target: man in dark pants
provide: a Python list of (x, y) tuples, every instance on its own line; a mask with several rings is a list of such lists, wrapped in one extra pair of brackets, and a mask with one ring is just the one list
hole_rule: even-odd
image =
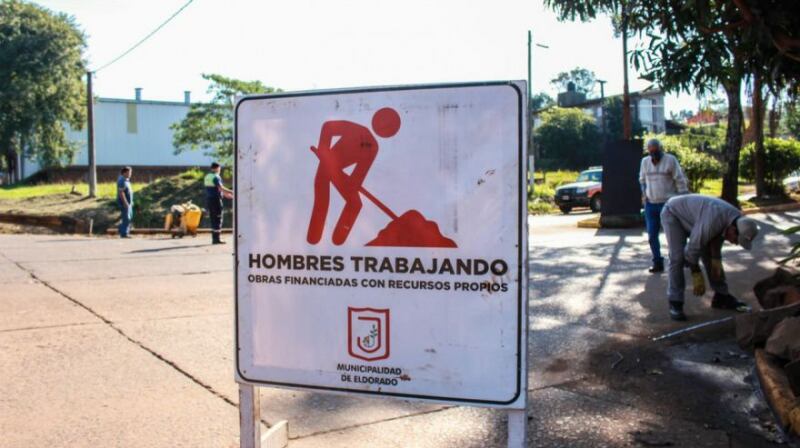
[(204, 185), (206, 192), (206, 198), (212, 230), (212, 244), (226, 244), (221, 239), (223, 204), (223, 198), (232, 198), (233, 191), (224, 187), (220, 174), (221, 168), (220, 164), (215, 162), (211, 164), (211, 171), (204, 177)]
[(117, 182), (117, 201), (121, 214), (121, 222), (118, 228), (118, 233), (121, 238), (129, 238), (130, 229), (133, 212), (133, 194), (130, 180), (132, 173), (132, 168), (128, 166), (121, 169)]

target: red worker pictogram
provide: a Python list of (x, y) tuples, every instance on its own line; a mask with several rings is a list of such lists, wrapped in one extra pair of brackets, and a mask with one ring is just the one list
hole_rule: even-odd
[[(342, 245), (347, 239), (363, 206), (360, 195), (364, 195), (391, 219), (390, 224), (367, 246), (446, 247), (457, 247), (453, 241), (441, 235), (435, 222), (425, 220), (421, 213), (415, 210), (409, 210), (400, 217), (363, 187), (363, 183), (378, 153), (379, 145), (373, 133), (381, 138), (390, 138), (397, 133), (401, 125), (400, 115), (394, 109), (386, 107), (375, 112), (372, 119), (372, 130), (357, 123), (344, 120), (327, 121), (322, 126), (318, 145), (310, 148), (320, 161), (314, 180), (314, 201), (306, 240), (311, 244), (318, 244), (322, 238), (330, 203), (330, 184), (334, 186), (345, 201), (345, 205), (334, 227), (332, 241), (336, 245)], [(352, 166), (351, 175), (343, 171)]]
[[(334, 244), (341, 245), (347, 238), (362, 208), (360, 194), (364, 180), (377, 154), (379, 146), (370, 129), (353, 122), (341, 120), (325, 122), (322, 127), (318, 147), (311, 146), (311, 150), (320, 160), (314, 182), (314, 203), (307, 237), (308, 243), (317, 244), (321, 239), (330, 203), (330, 184), (334, 185), (345, 201), (345, 206), (335, 226), (332, 239)], [(394, 109), (384, 107), (375, 113), (372, 120), (373, 129), (378, 136), (388, 138), (396, 134), (400, 127), (400, 117)], [(345, 174), (342, 170), (355, 165), (350, 175)], [(337, 141), (332, 144), (334, 137), (339, 137)]]

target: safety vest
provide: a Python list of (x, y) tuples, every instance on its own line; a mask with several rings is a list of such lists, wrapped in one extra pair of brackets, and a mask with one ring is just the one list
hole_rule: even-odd
[(204, 180), (204, 186), (208, 188), (212, 187), (216, 189), (215, 180), (218, 175), (212, 172), (205, 175)]

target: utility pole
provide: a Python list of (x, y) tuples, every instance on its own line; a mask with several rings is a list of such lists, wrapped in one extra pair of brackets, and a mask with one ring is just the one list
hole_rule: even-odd
[(88, 163), (89, 173), (88, 171), (89, 197), (93, 198), (96, 197), (97, 177), (95, 154), (94, 141), (93, 110), (92, 72), (87, 70), (87, 119), (88, 123), (87, 130), (87, 143)]
[(624, 79), (623, 92), (623, 134), (625, 140), (632, 140), (632, 126), (630, 112), (630, 101), (628, 75), (628, 69), (627, 56), (628, 52), (627, 47), (628, 21), (628, 14), (626, 8), (626, 4), (623, 0), (622, 5), (622, 30), (623, 58), (623, 75)]
[(527, 60), (528, 64), (528, 77), (527, 81), (528, 85), (528, 136), (528, 150), (531, 154), (533, 150), (533, 126), (532, 89), (532, 31), (528, 29), (528, 56)]

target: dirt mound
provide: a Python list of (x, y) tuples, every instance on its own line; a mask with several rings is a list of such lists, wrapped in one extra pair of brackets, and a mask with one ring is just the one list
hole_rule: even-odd
[(426, 220), (424, 216), (419, 212), (415, 210), (410, 210), (391, 222), (382, 230), (381, 230), (376, 238), (365, 245), (370, 246), (420, 247), (433, 247), (456, 248), (456, 243), (452, 240), (443, 236), (440, 231), (436, 222)]

